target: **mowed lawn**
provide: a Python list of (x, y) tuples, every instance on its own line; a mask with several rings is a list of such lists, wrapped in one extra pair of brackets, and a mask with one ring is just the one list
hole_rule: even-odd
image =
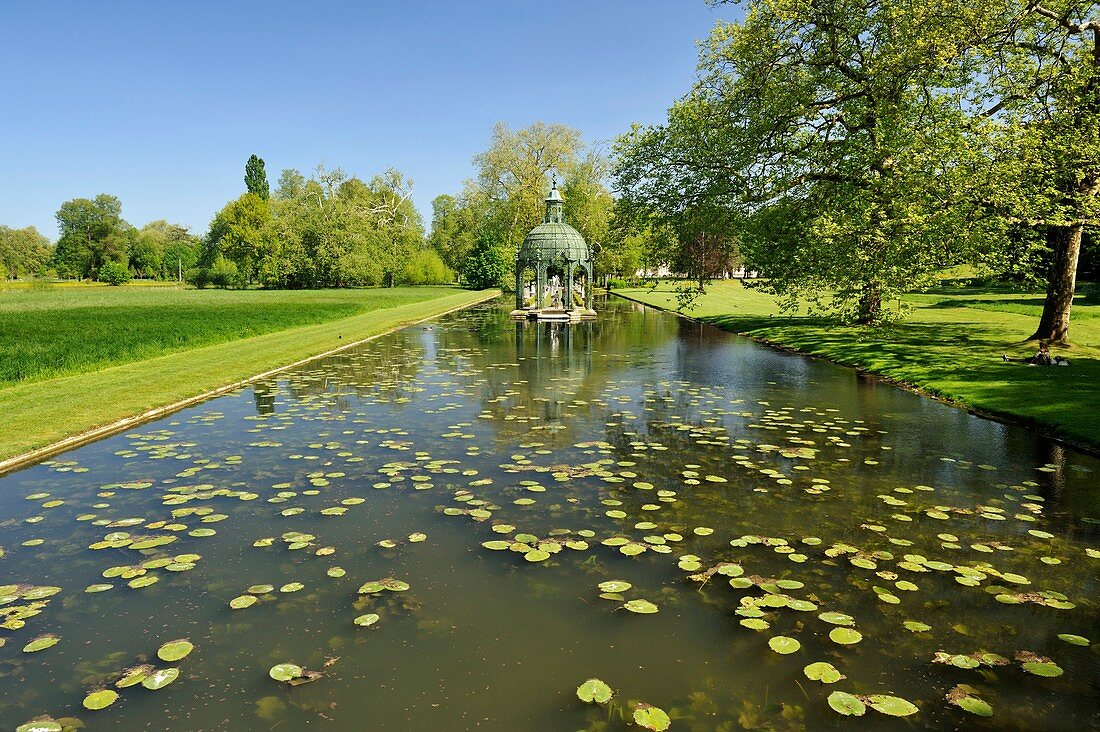
[[(1092, 283), (1081, 286), (1071, 316), (1071, 347), (1052, 349), (1072, 361), (1070, 367), (1034, 367), (1003, 362), (1002, 353), (1018, 358), (1034, 354), (1037, 344), (1022, 342), (1036, 330), (1044, 294), (964, 287), (945, 287), (903, 298), (911, 310), (907, 318), (888, 327), (870, 328), (841, 324), (829, 318), (781, 314), (773, 297), (734, 280), (715, 283), (686, 315), (728, 330), (888, 377), (974, 409), (1030, 423), (1051, 434), (1095, 447), (1100, 445), (1100, 289)], [(645, 287), (616, 290), (618, 294), (673, 311), (677, 306), (672, 283), (662, 283), (655, 289)]]
[(306, 291), (200, 291), (191, 289), (142, 287), (88, 288), (61, 286), (47, 289), (15, 288), (0, 293), (0, 417), (0, 471), (10, 469), (92, 435), (98, 436), (120, 427), (120, 420), (130, 420), (210, 394), (256, 375), (384, 333), (398, 327), (500, 295), (498, 290), (472, 291), (449, 287)]
[(454, 288), (434, 287), (310, 291), (210, 290), (170, 287), (86, 287), (59, 285), (43, 289), (24, 288), (0, 290), (0, 388), (22, 382), (43, 380), (151, 358), (175, 352), (333, 320), (453, 294)]

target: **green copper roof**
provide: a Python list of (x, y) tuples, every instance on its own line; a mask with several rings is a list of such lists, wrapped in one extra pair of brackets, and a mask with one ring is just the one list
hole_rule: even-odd
[(526, 237), (519, 250), (518, 260), (531, 262), (536, 261), (550, 262), (562, 259), (573, 262), (587, 262), (591, 257), (589, 247), (580, 233), (568, 224), (556, 222), (545, 222), (535, 227)]
[(591, 258), (591, 252), (582, 235), (575, 229), (564, 222), (563, 209), (563, 199), (555, 184), (546, 199), (546, 211), (543, 223), (537, 226), (526, 236), (517, 255), (517, 261), (531, 263), (538, 261), (551, 262), (562, 260), (573, 262), (588, 262)]

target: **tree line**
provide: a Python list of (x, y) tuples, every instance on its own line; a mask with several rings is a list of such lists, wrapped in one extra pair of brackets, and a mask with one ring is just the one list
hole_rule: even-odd
[(427, 241), (422, 220), (411, 200), (412, 183), (396, 170), (389, 170), (366, 181), (337, 169), (329, 170), (320, 165), (309, 179), (296, 169), (283, 170), (273, 193), (269, 188), (264, 161), (253, 154), (245, 165), (245, 192), (225, 205), (214, 217), (205, 236), (194, 236), (187, 228), (160, 220), (137, 229), (123, 218), (121, 200), (108, 194), (66, 201), (56, 213), (59, 235), (56, 246), (32, 227), (16, 230), (0, 226), (0, 274), (12, 278), (33, 276), (99, 280), (119, 284), (133, 277), (162, 280), (185, 280), (199, 286), (294, 288), (434, 284), (452, 282), (454, 275)]

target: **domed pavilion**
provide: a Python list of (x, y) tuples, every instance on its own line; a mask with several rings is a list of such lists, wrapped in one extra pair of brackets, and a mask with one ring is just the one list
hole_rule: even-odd
[(516, 305), (515, 316), (550, 320), (575, 320), (596, 315), (591, 307), (593, 267), (592, 252), (580, 233), (563, 220), (563, 199), (555, 183), (545, 201), (546, 209), (543, 222), (530, 231), (518, 250), (516, 264)]

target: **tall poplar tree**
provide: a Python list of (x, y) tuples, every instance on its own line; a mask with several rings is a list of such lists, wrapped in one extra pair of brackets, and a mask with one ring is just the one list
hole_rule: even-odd
[(264, 160), (253, 154), (249, 158), (246, 164), (244, 181), (245, 181), (247, 192), (259, 196), (262, 200), (267, 201), (270, 195), (270, 190), (266, 174)]

